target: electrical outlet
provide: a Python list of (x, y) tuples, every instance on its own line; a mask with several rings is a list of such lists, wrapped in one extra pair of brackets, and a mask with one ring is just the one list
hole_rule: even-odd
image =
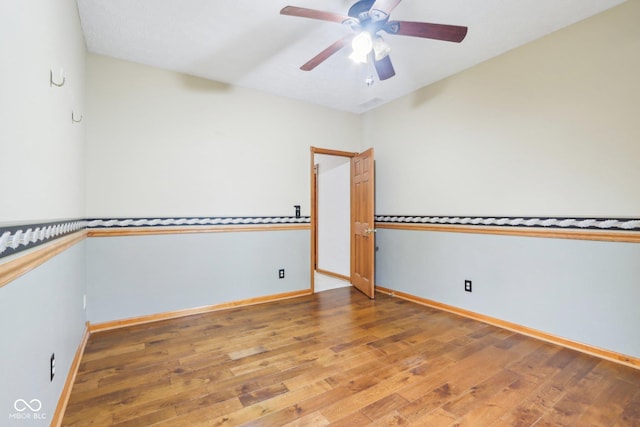
[(280, 269), (279, 272), (279, 278), (281, 279), (285, 278), (285, 269)]
[(53, 379), (55, 375), (55, 353), (52, 353), (50, 360), (50, 381), (53, 381)]
[(467, 292), (472, 292), (472, 281), (470, 280), (465, 280), (464, 283), (464, 290)]

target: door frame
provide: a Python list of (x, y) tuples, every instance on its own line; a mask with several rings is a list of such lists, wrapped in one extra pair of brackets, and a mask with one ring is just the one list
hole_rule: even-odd
[[(311, 207), (310, 212), (311, 242), (310, 277), (310, 288), (312, 293), (315, 293), (315, 275), (316, 267), (315, 263), (317, 259), (317, 230), (318, 230), (316, 182), (315, 169), (315, 154), (353, 158), (360, 153), (321, 148), (310, 146), (310, 191), (311, 199), (310, 203)], [(350, 198), (352, 197), (350, 188)]]

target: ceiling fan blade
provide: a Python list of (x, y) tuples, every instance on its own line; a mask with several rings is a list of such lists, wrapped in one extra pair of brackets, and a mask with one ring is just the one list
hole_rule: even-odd
[(392, 64), (390, 57), (388, 55), (380, 60), (376, 61), (374, 59), (374, 63), (379, 79), (382, 81), (390, 78), (395, 75), (395, 71)]
[(371, 18), (374, 22), (378, 21), (382, 21), (388, 18), (390, 14), (400, 2), (402, 0), (376, 0), (374, 4), (372, 5), (369, 13)]
[(426, 38), (460, 43), (465, 37), (467, 33), (467, 27), (461, 26), (437, 24), (420, 22), (398, 21), (391, 21), (385, 26), (384, 30), (391, 34)]
[(324, 61), (344, 47), (346, 45), (350, 43), (355, 36), (355, 34), (350, 34), (335, 42), (331, 45), (325, 49), (306, 63), (299, 68), (304, 71), (310, 71), (312, 70)]
[(292, 6), (285, 6), (280, 12), (280, 14), (285, 15), (301, 17), (331, 22), (342, 23), (347, 20), (352, 20), (352, 18), (348, 16), (335, 13), (300, 7)]

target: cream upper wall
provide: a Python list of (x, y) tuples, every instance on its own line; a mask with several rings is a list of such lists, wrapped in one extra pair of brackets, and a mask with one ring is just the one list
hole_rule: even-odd
[(91, 54), (87, 58), (87, 212), (89, 217), (133, 217), (293, 215), (295, 204), (302, 205), (302, 215), (309, 215), (310, 146), (356, 151), (361, 145), (361, 124), (359, 116), (172, 72)]
[(377, 163), (377, 189), (376, 212), (380, 214), (465, 215), (629, 216), (640, 217), (640, 124), (639, 120), (640, 80), (640, 1), (632, 0), (622, 5), (425, 88), (367, 114), (363, 117), (365, 142), (375, 147)]
[[(84, 73), (85, 47), (78, 16), (76, 2), (72, 0), (3, 0), (0, 4), (0, 55), (2, 59), (0, 70), (0, 171), (2, 175), (0, 182), (0, 224), (84, 217), (84, 124), (72, 124), (71, 119), (72, 109), (78, 117), (84, 114)], [(65, 86), (59, 88), (49, 86), (49, 71), (54, 70), (54, 80), (59, 81), (61, 67), (66, 80)]]
[[(84, 75), (85, 50), (74, 1), (29, 1), (9, 1), (0, 3), (0, 52), (14, 67), (0, 67), (0, 168), (5, 178), (0, 187), (5, 203), (0, 204), (0, 224), (85, 216), (278, 215), (293, 213), (292, 204), (301, 204), (308, 215), (309, 145), (355, 151), (375, 145), (377, 160), (377, 213), (469, 215), (551, 215), (638, 216), (640, 201), (636, 188), (640, 178), (640, 128), (635, 121), (640, 98), (640, 25), (640, 2), (634, 0), (363, 115), (358, 116), (99, 56), (87, 55), (87, 84)], [(63, 68), (67, 82), (63, 88), (49, 87), (49, 70)], [(71, 110), (84, 117), (82, 124), (71, 124)], [(82, 153), (85, 128), (89, 136), (86, 157)], [(87, 199), (83, 204), (85, 159)], [(84, 89), (88, 92), (85, 112)]]

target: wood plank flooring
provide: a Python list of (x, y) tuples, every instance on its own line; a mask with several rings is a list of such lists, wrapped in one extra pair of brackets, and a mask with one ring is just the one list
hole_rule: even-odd
[(640, 426), (640, 371), (546, 343), (485, 324), (381, 294), (373, 302), (349, 287), (294, 299), (182, 318), (91, 335), (89, 339), (63, 421), (64, 426), (204, 426), (311, 426), (406, 425), (429, 426)]

